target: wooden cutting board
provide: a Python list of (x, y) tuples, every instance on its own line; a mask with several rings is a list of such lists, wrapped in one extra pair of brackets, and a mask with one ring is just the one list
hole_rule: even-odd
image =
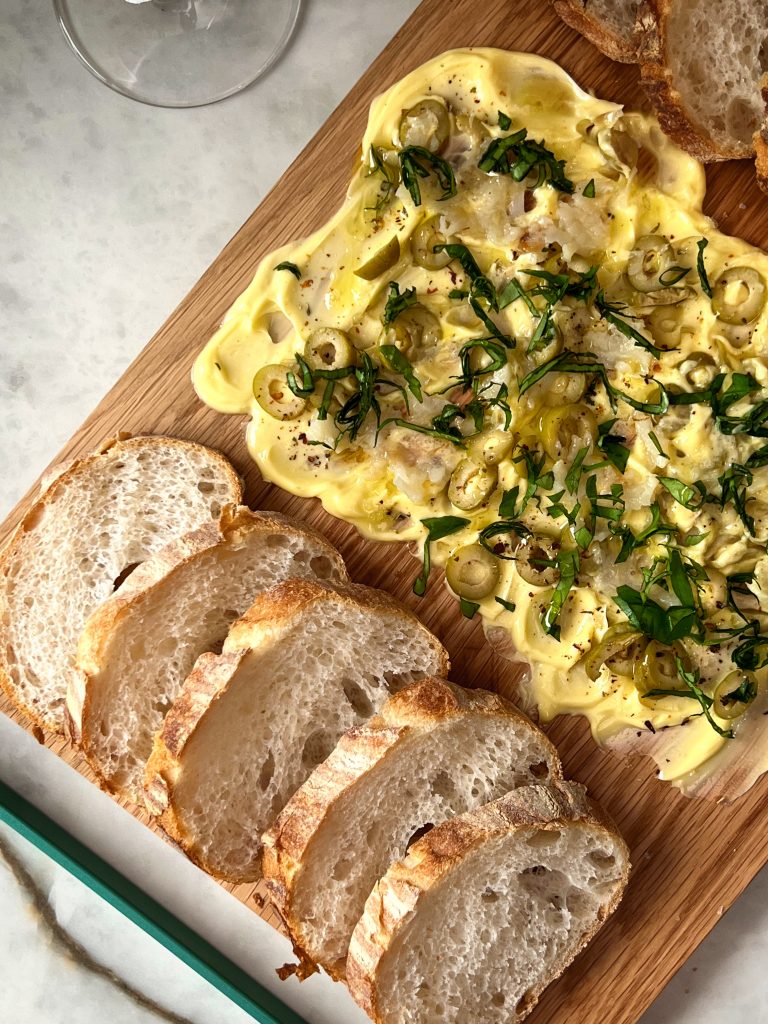
[[(509, 666), (488, 649), (479, 624), (461, 618), (456, 604), (434, 580), (426, 599), (419, 601), (410, 591), (416, 563), (406, 547), (364, 542), (353, 528), (326, 516), (318, 502), (294, 498), (263, 482), (248, 458), (243, 439), (244, 418), (219, 416), (199, 403), (189, 383), (192, 359), (215, 330), (229, 305), (248, 283), (261, 257), (273, 248), (318, 228), (341, 203), (363, 131), (370, 100), (420, 63), (448, 48), (473, 45), (533, 51), (556, 60), (582, 85), (602, 97), (636, 108), (645, 105), (635, 68), (610, 62), (555, 17), (546, 3), (527, 0), (425, 0), (141, 354), (62, 451), (58, 461), (86, 451), (117, 430), (175, 435), (215, 446), (229, 456), (247, 481), (247, 499), (253, 507), (283, 510), (314, 523), (341, 549), (354, 579), (386, 589), (413, 607), (449, 648), (456, 682), (502, 689)], [(631, 1024), (646, 1008), (768, 858), (768, 778), (731, 807), (690, 802), (656, 779), (650, 762), (624, 763), (595, 748), (581, 719), (558, 719), (549, 732), (561, 750), (568, 775), (586, 784), (616, 819), (632, 849), (633, 872), (627, 895), (619, 911), (563, 978), (550, 988), (531, 1018), (532, 1024)], [(755, 186), (751, 163), (742, 161), (711, 168), (707, 209), (725, 231), (742, 235), (756, 245), (768, 243), (768, 202)], [(60, 739), (45, 742), (78, 770), (89, 774), (77, 752)], [(239, 886), (234, 895), (260, 910), (260, 893), (251, 886)], [(17, 522), (30, 498), (26, 497), (0, 527), (0, 542)], [(6, 701), (1, 710), (30, 728)]]

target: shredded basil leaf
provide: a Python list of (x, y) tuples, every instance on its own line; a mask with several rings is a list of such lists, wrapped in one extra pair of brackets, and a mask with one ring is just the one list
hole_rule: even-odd
[(701, 238), (697, 244), (698, 251), (697, 262), (697, 270), (702, 291), (710, 298), (712, 297), (712, 290), (707, 275), (704, 258), (704, 251), (710, 242), (705, 238)]
[(443, 193), (438, 197), (438, 201), (444, 201), (456, 195), (456, 183), (454, 173), (450, 164), (439, 156), (420, 146), (409, 146), (399, 151), (398, 156), (400, 164), (403, 183), (409, 192), (415, 206), (420, 206), (422, 201), (419, 178), (424, 179), (433, 173)]
[(582, 193), (583, 196), (590, 199), (595, 198), (596, 195), (595, 182), (593, 177), (586, 185), (583, 190)]
[(276, 271), (287, 271), (294, 275), (297, 280), (301, 280), (301, 272), (299, 268), (296, 264), (289, 261), (281, 261), (275, 268)]
[(418, 303), (415, 287), (407, 288), (401, 295), (398, 282), (392, 281), (389, 284), (389, 294), (387, 299), (382, 317), (382, 323), (386, 326), (390, 324), (400, 315), (406, 310)]
[(452, 516), (445, 516), (441, 517), (430, 517), (420, 520), (427, 530), (427, 535), (424, 541), (422, 571), (413, 584), (413, 592), (418, 596), (423, 596), (426, 591), (431, 565), (430, 544), (460, 530), (465, 526), (469, 524), (470, 520), (462, 517)]

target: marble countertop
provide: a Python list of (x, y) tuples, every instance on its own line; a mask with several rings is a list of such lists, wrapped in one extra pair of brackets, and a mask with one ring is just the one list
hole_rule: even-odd
[[(0, 99), (3, 111), (0, 200), (0, 514), (8, 511), (172, 310), (411, 11), (417, 0), (307, 0), (294, 40), (284, 58), (259, 84), (221, 104), (187, 111), (146, 107), (112, 92), (90, 76), (72, 55), (59, 32), (50, 0), (3, 0), (0, 12)], [(0, 1019), (19, 1024), (66, 1024), (76, 1011), (80, 1023), (141, 1024), (159, 1021), (238, 1024), (251, 1018), (31, 846), (2, 826), (0, 843)], [(291, 949), (269, 927), (15, 725), (0, 717), (0, 776), (212, 941), (314, 1024), (357, 1024), (365, 1018), (329, 981), (317, 977), (304, 984), (277, 982), (272, 967), (287, 960)], [(768, 872), (762, 872), (643, 1018), (642, 1024), (730, 1024), (768, 1019)]]

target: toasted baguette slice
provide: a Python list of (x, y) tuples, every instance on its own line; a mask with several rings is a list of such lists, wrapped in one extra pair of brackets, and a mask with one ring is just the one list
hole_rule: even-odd
[(391, 694), (421, 676), (446, 673), (449, 659), (441, 645), (413, 614), (384, 593), (361, 586), (330, 587), (304, 581), (289, 581), (260, 596), (243, 618), (232, 627), (221, 656), (201, 658), (157, 737), (147, 771), (148, 807), (161, 815), (161, 824), (198, 864), (214, 875), (236, 881), (253, 881), (261, 876), (261, 836), (299, 786), (329, 753), (346, 730), (367, 719)]
[(642, 82), (653, 104), (662, 127), (678, 144), (702, 161), (716, 161), (754, 156), (754, 135), (761, 123), (764, 111), (759, 82), (765, 69), (765, 40), (768, 33), (768, 5), (762, 0), (725, 0), (714, 9), (711, 0), (647, 0), (638, 9), (639, 55)]
[(241, 501), (241, 484), (231, 465), (218, 453), (199, 445), (171, 438), (146, 436), (105, 441), (98, 451), (77, 460), (52, 478), (25, 516), (0, 557), (0, 681), (13, 702), (39, 726), (53, 733), (63, 732), (66, 689), (73, 670), (76, 645), (85, 620), (132, 569), (181, 534), (218, 518), (223, 504)]
[(179, 538), (137, 569), (119, 591), (109, 599), (88, 619), (78, 646), (77, 668), (66, 698), (71, 731), (104, 787), (134, 800), (141, 799), (144, 770), (154, 736), (200, 653), (220, 649), (232, 622), (249, 607), (258, 593), (289, 577), (320, 578), (338, 581), (348, 578), (341, 557), (325, 539), (305, 526), (275, 513), (256, 513), (242, 506), (226, 506), (219, 521)]
[(264, 872), (272, 896), (299, 947), (338, 980), (343, 977), (349, 941), (372, 888), (393, 861), (405, 855), (410, 837), (444, 820), (493, 800), (519, 786), (562, 777), (558, 753), (542, 732), (505, 699), (483, 690), (468, 690), (435, 678), (423, 679), (390, 698), (376, 718), (344, 735), (330, 756), (297, 791), (264, 838)]
[(346, 974), (352, 996), (377, 1024), (463, 1024), (470, 1015), (473, 1024), (507, 1024), (524, 1019), (545, 987), (564, 970), (618, 905), (629, 875), (628, 849), (610, 820), (572, 783), (521, 788), (500, 799), (435, 827), (413, 845), (405, 859), (392, 865), (372, 892), (351, 941)]
[(760, 130), (755, 133), (754, 142), (756, 154), (756, 173), (758, 185), (764, 192), (768, 193), (768, 72), (761, 77), (760, 88), (764, 111)]
[(636, 0), (551, 0), (556, 13), (568, 24), (583, 35), (607, 56), (614, 60), (627, 63), (635, 63), (637, 59), (637, 38), (635, 27)]

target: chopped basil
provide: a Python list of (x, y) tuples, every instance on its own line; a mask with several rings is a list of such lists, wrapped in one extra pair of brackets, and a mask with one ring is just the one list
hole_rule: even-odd
[(560, 640), (560, 628), (557, 622), (568, 595), (574, 584), (580, 565), (580, 557), (578, 551), (559, 551), (556, 557), (559, 579), (548, 605), (542, 617), (542, 625), (546, 633)]
[(515, 603), (508, 601), (497, 596), (494, 600), (499, 604), (506, 610), (513, 613), (516, 609)]
[(427, 530), (427, 535), (424, 541), (422, 571), (413, 584), (413, 592), (418, 596), (423, 596), (426, 591), (431, 565), (430, 544), (460, 530), (465, 526), (469, 524), (470, 520), (462, 517), (452, 516), (445, 516), (441, 517), (431, 517), (420, 520)]
[(596, 295), (595, 305), (601, 317), (611, 324), (625, 336), (634, 341), (636, 345), (650, 352), (659, 359), (663, 352), (635, 328), (631, 324), (627, 323), (627, 319), (638, 319), (622, 311), (625, 307), (609, 303), (605, 298), (604, 292), (602, 290)]
[(595, 182), (593, 177), (586, 185), (583, 190), (582, 193), (583, 196), (590, 199), (595, 198), (596, 195)]
[(479, 604), (468, 600), (462, 597), (460, 600), (460, 609), (462, 614), (468, 619), (472, 619), (481, 606)]
[(299, 268), (296, 264), (289, 261), (281, 261), (275, 268), (276, 271), (287, 271), (294, 275), (298, 281), (301, 279), (301, 272)]
[(630, 450), (624, 443), (624, 438), (610, 433), (611, 428), (618, 421), (614, 418), (599, 425), (597, 446), (605, 455), (609, 462), (613, 465), (623, 474), (626, 469)]
[(422, 394), (421, 385), (412, 365), (405, 355), (394, 345), (381, 345), (380, 351), (386, 361), (391, 368), (405, 379), (411, 392), (418, 402), (422, 402)]
[(565, 161), (557, 159), (552, 151), (546, 148), (543, 142), (538, 142), (527, 139), (527, 129), (521, 129), (511, 135), (493, 140), (486, 149), (477, 166), (486, 173), (509, 174), (515, 181), (522, 181), (532, 174), (536, 175), (536, 180), (532, 187), (537, 188), (547, 183), (557, 190), (570, 194), (574, 192), (574, 183), (565, 175)]
[(398, 282), (392, 281), (389, 284), (389, 294), (387, 299), (382, 317), (382, 323), (386, 326), (390, 324), (401, 314), (407, 309), (418, 303), (415, 287), (406, 288), (403, 293), (400, 293)]
[(666, 459), (670, 456), (664, 451), (661, 445), (655, 432), (650, 430), (649, 434), (649, 438), (656, 449), (658, 451), (659, 455)]
[(452, 166), (439, 156), (420, 146), (409, 146), (399, 151), (398, 156), (400, 164), (403, 183), (409, 192), (415, 206), (420, 206), (422, 201), (419, 178), (424, 179), (433, 173), (443, 193), (438, 197), (438, 201), (443, 201), (456, 195), (456, 182)]
[(502, 111), (498, 111), (498, 125), (502, 131), (508, 131), (511, 126), (512, 121), (510, 117)]
[(712, 297), (712, 290), (707, 275), (704, 258), (704, 251), (710, 242), (705, 238), (701, 238), (697, 244), (698, 251), (697, 262), (697, 270), (702, 291), (710, 298)]

